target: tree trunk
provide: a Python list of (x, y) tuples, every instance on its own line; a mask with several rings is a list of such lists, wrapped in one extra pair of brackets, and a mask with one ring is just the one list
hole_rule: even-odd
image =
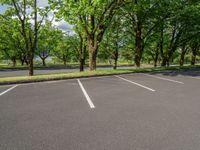
[(34, 54), (31, 54), (29, 58), (29, 76), (33, 76), (34, 74), (34, 63), (33, 62)]
[(12, 60), (13, 67), (16, 67), (16, 57), (12, 57), (11, 61)]
[(157, 60), (155, 60), (154, 62), (154, 66), (156, 69), (157, 65)]
[(90, 47), (89, 50), (89, 67), (90, 71), (95, 71), (96, 69), (96, 48), (92, 47)]
[(183, 66), (184, 64), (185, 54), (182, 50), (181, 55), (180, 62), (180, 66)]
[(159, 54), (159, 45), (156, 50), (156, 52), (154, 60), (154, 67), (157, 67), (158, 58)]
[(143, 44), (141, 35), (142, 33), (141, 29), (142, 31), (142, 26), (140, 21), (138, 21), (137, 23), (136, 21), (135, 30), (134, 28), (135, 36), (135, 48), (136, 46), (135, 53), (135, 64), (137, 68), (140, 68), (141, 59), (143, 50)]
[(184, 45), (181, 49), (181, 53), (180, 62), (179, 62), (181, 67), (182, 65), (183, 67), (185, 59), (185, 55), (187, 51), (186, 45), (185, 47)]
[(113, 69), (116, 70), (117, 68), (118, 56), (119, 56), (118, 52), (118, 48), (114, 53), (114, 64)]
[(42, 64), (45, 68), (46, 65), (45, 59), (46, 60), (45, 58), (41, 58), (42, 60)]
[(117, 68), (117, 60), (115, 60), (114, 63), (113, 69), (116, 70)]
[(88, 39), (89, 47), (88, 45), (89, 49), (89, 67), (90, 71), (95, 71), (96, 69), (96, 59), (98, 48), (98, 46), (95, 41), (94, 36), (93, 34), (89, 36)]
[(196, 55), (196, 50), (192, 50), (192, 54), (191, 65), (195, 65), (196, 61), (196, 57), (197, 53)]
[(171, 66), (170, 65), (170, 57), (167, 57), (166, 62), (167, 67)]
[(162, 58), (162, 61), (161, 66), (163, 67), (167, 65), (167, 59), (164, 55)]
[(19, 55), (19, 59), (21, 63), (21, 66), (24, 66), (25, 60), (24, 54), (20, 54), (22, 55)]
[(83, 65), (87, 64), (86, 63), (85, 60), (86, 62), (86, 55), (87, 49), (87, 45), (85, 43), (83, 50)]
[(25, 62), (28, 67), (29, 63), (27, 59), (26, 58)]
[(63, 60), (64, 67), (65, 66), (67, 65), (67, 61), (65, 60)]
[(68, 65), (67, 64), (67, 57), (64, 53), (62, 58), (64, 66)]
[(24, 66), (25, 61), (24, 60), (24, 59), (19, 60), (21, 61), (21, 66)]
[(86, 38), (82, 38), (84, 37), (79, 33), (80, 40), (79, 55), (79, 68), (80, 72), (83, 72), (84, 71), (85, 59), (85, 53), (87, 48), (86, 43), (87, 39), (86, 41)]
[(79, 45), (82, 45), (80, 46), (80, 50), (78, 51), (80, 51), (79, 58), (79, 63), (80, 67), (79, 65), (80, 72), (83, 72), (84, 71), (85, 59), (86, 46), (83, 47), (83, 43)]
[(84, 59), (80, 58), (79, 62), (80, 60), (79, 64), (80, 62), (80, 66), (79, 69), (80, 67), (80, 72), (83, 72), (84, 70)]
[(83, 39), (80, 44), (80, 52), (79, 56), (80, 54), (79, 59), (80, 67), (79, 65), (80, 72), (83, 72), (84, 70), (85, 61), (85, 57), (86, 47), (87, 49), (86, 45), (82, 45), (84, 44), (83, 41)]
[(159, 43), (160, 50), (161, 58), (162, 63), (161, 61), (161, 66), (164, 66), (162, 67), (166, 66), (167, 63), (166, 62), (167, 59), (165, 55), (163, 50), (163, 46), (164, 38), (163, 39), (164, 35), (164, 31), (163, 27), (164, 29), (163, 22), (161, 27), (160, 34), (160, 43), (159, 41), (160, 45)]

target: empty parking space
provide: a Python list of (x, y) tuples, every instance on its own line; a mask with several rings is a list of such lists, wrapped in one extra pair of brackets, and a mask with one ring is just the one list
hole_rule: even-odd
[(31, 150), (53, 150), (57, 149), (62, 150), (73, 150), (77, 149), (86, 150), (90, 149), (93, 150), (131, 150), (135, 149), (142, 150), (190, 150), (195, 150), (200, 148), (200, 125), (199, 110), (200, 104), (199, 95), (200, 81), (198, 80), (189, 78), (185, 76), (160, 73), (154, 73), (144, 74), (140, 73), (138, 74), (132, 74), (95, 78), (87, 78), (83, 79), (41, 83), (13, 86), (0, 87), (0, 94), (8, 89), (8, 92), (0, 97), (0, 149)]
[(128, 82), (116, 77), (106, 77), (108, 78), (104, 78), (85, 80), (81, 80), (87, 90), (87, 92), (94, 103), (96, 105), (97, 109), (106, 109), (109, 111), (113, 111), (114, 108), (118, 109), (120, 107), (125, 107), (130, 104), (134, 104), (134, 101), (141, 100), (145, 100), (145, 97), (153, 96), (154, 92), (148, 90), (137, 85)]
[(0, 86), (0, 93), (4, 92), (6, 90), (10, 87), (12, 86)]
[(150, 73), (152, 75), (159, 75), (163, 77), (168, 77), (174, 79), (178, 78), (179, 77), (183, 78), (183, 80), (188, 78), (190, 79), (194, 78), (192, 79), (199, 79), (200, 77), (200, 73), (199, 69), (192, 69), (188, 70), (188, 69), (186, 70), (170, 71), (162, 71)]
[(79, 89), (78, 84), (75, 80), (56, 84), (57, 83), (49, 84), (39, 84), (20, 86), (16, 89), (4, 96), (0, 97), (0, 149), (38, 149), (36, 150), (45, 149), (57, 149), (58, 142), (54, 141), (62, 139), (59, 143), (68, 144), (69, 137), (68, 136), (74, 132), (78, 132), (81, 127), (80, 122), (84, 120), (85, 116), (87, 118), (90, 109), (85, 101), (81, 91)]
[(174, 79), (170, 79), (166, 77), (160, 77), (156, 75), (144, 74), (143, 75), (147, 76), (158, 79), (167, 81), (181, 84), (183, 84), (185, 83)]
[(156, 72), (148, 74), (144, 74), (147, 76), (162, 78), (166, 78), (170, 80), (174, 80), (176, 84), (176, 80), (177, 81), (178, 81), (177, 83), (180, 83), (178, 82), (186, 84), (186, 87), (191, 86), (189, 85), (193, 86), (199, 83), (200, 79), (200, 73), (196, 72), (187, 73), (183, 71), (183, 72), (178, 71), (180, 72), (178, 72), (173, 71), (169, 72)]
[(0, 87), (0, 96), (2, 96), (7, 93), (16, 88), (18, 85), (14, 85), (12, 86), (8, 86)]
[(157, 91), (153, 89), (138, 83), (127, 79), (121, 76), (114, 76), (120, 79), (133, 84), (148, 90), (153, 92)]
[[(152, 77), (147, 76), (149, 75), (139, 74), (130, 74), (126, 75), (122, 75), (120, 76), (128, 80), (136, 82), (142, 85), (144, 85), (152, 89), (154, 89), (156, 94), (162, 94), (171, 93), (171, 94), (175, 93), (179, 92), (177, 93), (182, 93), (183, 88), (185, 85), (186, 84), (182, 84), (169, 81), (156, 78)], [(168, 76), (167, 78), (169, 79)]]

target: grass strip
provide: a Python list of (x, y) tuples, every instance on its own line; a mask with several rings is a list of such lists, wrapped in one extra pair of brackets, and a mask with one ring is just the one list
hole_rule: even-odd
[(104, 76), (113, 75), (126, 74), (144, 72), (160, 71), (169, 70), (179, 70), (186, 69), (199, 68), (200, 66), (187, 66), (181, 67), (177, 66), (173, 66), (171, 67), (167, 67), (149, 68), (131, 69), (126, 69), (108, 70), (101, 70), (93, 71), (77, 72), (73, 72), (58, 74), (39, 75), (31, 76), (26, 76), (8, 77), (4, 77), (0, 78), (0, 85), (13, 84), (27, 83), (36, 82), (49, 81), (56, 80), (71, 79), (76, 78), (93, 77)]

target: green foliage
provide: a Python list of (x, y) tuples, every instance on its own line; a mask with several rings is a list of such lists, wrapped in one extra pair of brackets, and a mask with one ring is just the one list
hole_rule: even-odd
[(44, 26), (42, 26), (38, 36), (38, 44), (36, 53), (41, 59), (45, 59), (51, 55), (51, 52), (53, 55), (53, 52), (52, 52), (58, 44), (58, 43), (62, 37), (62, 35), (61, 31), (53, 27), (51, 22), (47, 20), (46, 21), (46, 22)]
[[(10, 59), (13, 63), (17, 60), (30, 62), (31, 57), (35, 55), (39, 56), (43, 61), (48, 57), (60, 59), (65, 64), (68, 62), (78, 62), (85, 61), (85, 58), (89, 58), (89, 66), (94, 65), (92, 69), (95, 69), (96, 56), (100, 62), (108, 62), (112, 63), (116, 61), (125, 61), (130, 63), (140, 61), (143, 63), (161, 63), (168, 66), (171, 63), (178, 63), (183, 55), (186, 61), (194, 59), (198, 60), (200, 53), (200, 2), (197, 0), (142, 0), (138, 1), (124, 0), (49, 0), (49, 6), (42, 8), (37, 7), (33, 0), (0, 0), (1, 5), (5, 4), (8, 5), (8, 9), (4, 14), (0, 14), (0, 59)], [(73, 30), (76, 34), (62, 32), (53, 25), (52, 21), (48, 21), (47, 15), (50, 10), (54, 12), (56, 20), (63, 20), (73, 26)], [(36, 12), (40, 19), (34, 21)], [(187, 46), (187, 51), (182, 50)]]

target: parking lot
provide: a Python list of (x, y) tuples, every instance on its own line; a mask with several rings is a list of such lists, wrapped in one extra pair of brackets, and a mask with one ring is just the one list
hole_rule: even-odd
[(174, 71), (147, 73), (142, 73), (92, 78), (75, 79), (69, 80), (6, 86), (0, 86), (0, 150), (200, 150), (200, 70), (194, 71)]

